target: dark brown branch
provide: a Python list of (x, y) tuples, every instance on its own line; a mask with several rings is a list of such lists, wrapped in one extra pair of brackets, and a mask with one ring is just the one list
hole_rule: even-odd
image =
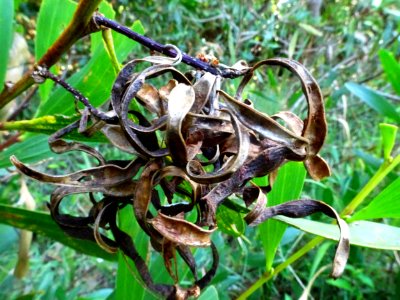
[[(56, 63), (60, 59), (61, 55), (67, 51), (79, 38), (98, 29), (90, 22), (93, 13), (101, 1), (102, 0), (81, 0), (68, 27), (64, 30), (60, 36), (37, 63), (38, 65), (43, 66), (50, 67)], [(0, 95), (0, 108), (3, 107), (35, 83), (31, 76), (33, 70), (31, 69), (26, 72), (21, 79), (10, 88), (5, 87)]]
[[(170, 57), (176, 57), (177, 55), (176, 51), (169, 46), (164, 45), (155, 41), (148, 37), (141, 35), (122, 25), (99, 14), (94, 15), (94, 22), (98, 25), (106, 27), (112, 29), (117, 32), (131, 39), (136, 41), (142, 45), (150, 49), (158, 52)], [(210, 73), (215, 75), (219, 75), (225, 78), (234, 78), (242, 76), (248, 71), (246, 70), (238, 70), (233, 68), (225, 67), (220, 66), (216, 67), (199, 59), (193, 57), (185, 53), (182, 53), (182, 62), (193, 67), (197, 69), (203, 70)]]

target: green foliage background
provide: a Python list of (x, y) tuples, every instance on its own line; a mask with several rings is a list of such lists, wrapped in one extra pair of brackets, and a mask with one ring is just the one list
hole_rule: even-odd
[[(322, 154), (330, 164), (334, 174), (320, 183), (304, 177), (304, 170), (294, 163), (281, 171), (279, 183), (268, 201), (275, 203), (305, 197), (323, 200), (341, 212), (356, 197), (364, 197), (362, 204), (348, 221), (367, 220), (355, 239), (362, 247), (352, 246), (349, 264), (343, 277), (335, 281), (329, 278), (326, 265), (330, 264), (334, 250), (334, 243), (326, 241), (295, 262), (251, 295), (252, 299), (298, 299), (311, 283), (311, 295), (316, 299), (353, 299), (400, 298), (400, 232), (400, 204), (399, 167), (386, 168), (399, 154), (398, 134), (385, 138), (388, 133), (378, 125), (384, 122), (398, 126), (400, 122), (400, 4), (397, 0), (346, 1), (208, 1), (204, 0), (142, 1), (115, 0), (102, 2), (100, 12), (162, 43), (174, 44), (194, 57), (199, 52), (212, 53), (224, 64), (231, 65), (242, 58), (251, 65), (262, 59), (280, 56), (297, 59), (308, 68), (319, 83), (325, 97), (329, 132)], [(125, 260), (119, 256), (118, 264), (90, 250), (85, 252), (98, 257), (87, 256), (54, 241), (57, 232), (35, 234), (30, 254), (30, 273), (20, 281), (11, 274), (17, 260), (19, 234), (16, 228), (0, 224), (0, 298), (15, 299), (125, 299), (135, 291), (133, 299), (147, 299), (151, 297), (135, 279)], [(223, 206), (219, 214), (222, 233), (212, 236), (221, 254), (220, 268), (211, 286), (203, 293), (202, 299), (228, 299), (237, 297), (252, 284), (314, 238), (297, 228), (319, 235), (333, 236), (316, 221), (329, 222), (318, 214), (307, 220), (285, 221), (295, 228), (271, 219), (259, 229), (246, 228), (239, 214)], [(2, 45), (9, 44), (10, 31), (19, 32), (27, 39), (31, 53), (37, 60), (66, 26), (76, 6), (73, 0), (17, 0), (0, 2), (0, 17)], [(54, 67), (97, 106), (107, 101), (115, 74), (102, 42), (100, 32), (78, 42)], [(20, 177), (10, 168), (8, 157), (15, 153), (22, 161), (34, 163), (44, 159), (38, 168), (56, 173), (69, 172), (91, 165), (90, 159), (82, 154), (55, 156), (48, 150), (46, 130), (42, 129), (41, 134), (31, 133), (22, 135), (22, 141), (0, 152), (0, 205), (15, 206), (19, 199)], [(280, 110), (292, 110), (304, 115), (305, 105), (298, 81), (285, 71), (272, 69), (258, 73), (246, 94), (259, 110), (272, 114)], [(60, 88), (45, 84), (18, 118), (22, 120), (54, 114), (72, 115), (74, 101)], [(120, 62), (149, 54), (147, 50), (121, 36), (113, 35), (117, 54)], [(28, 187), (36, 202), (38, 211), (45, 211), (51, 187), (27, 180)], [(137, 232), (137, 223), (125, 223), (140, 243), (142, 253), (146, 253), (148, 241)], [(165, 272), (156, 272), (163, 263), (153, 257), (150, 265), (156, 280), (166, 280)], [(0, 222), (27, 229), (37, 216), (26, 214), (24, 218), (25, 226), (10, 222)], [(7, 52), (0, 50), (0, 84), (3, 79)], [(98, 147), (107, 151), (108, 158), (115, 158), (122, 154), (100, 143)], [(16, 208), (1, 209), (0, 218), (5, 220)], [(239, 81), (235, 80), (224, 83), (228, 91), (234, 91)], [(200, 248), (195, 257), (207, 265), (206, 256)], [(79, 196), (70, 198), (71, 208), (78, 208)], [(8, 133), (26, 128), (15, 123)], [(69, 245), (59, 235), (57, 241)], [(377, 233), (377, 225), (386, 227)], [(375, 174), (385, 174), (377, 180)], [(365, 192), (364, 186), (373, 187)], [(42, 224), (50, 221), (43, 217)]]

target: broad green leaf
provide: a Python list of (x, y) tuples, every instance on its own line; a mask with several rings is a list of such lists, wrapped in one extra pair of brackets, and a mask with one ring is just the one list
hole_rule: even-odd
[[(0, 130), (16, 130), (25, 132), (29, 132), (46, 134), (50, 135), (59, 130), (65, 127), (78, 120), (81, 116), (71, 116), (56, 115), (52, 116), (46, 116), (28, 120), (9, 122), (0, 123)], [(74, 130), (74, 131), (64, 137), (67, 139), (82, 141), (100, 142), (107, 143), (107, 140), (101, 133), (97, 132), (92, 136), (88, 137)]]
[(307, 32), (311, 34), (319, 37), (323, 36), (323, 33), (321, 31), (310, 25), (305, 23), (299, 23), (299, 27), (300, 27)]
[(0, 46), (1, 44), (0, 51), (0, 91), (3, 90), (5, 77), (7, 70), (7, 65), (9, 54), (9, 50), (12, 44), (13, 26), (14, 4), (13, 0), (2, 0), (0, 7)]
[(400, 124), (400, 114), (396, 112), (396, 108), (383, 97), (372, 90), (356, 83), (352, 82), (349, 82), (344, 85), (350, 92), (358, 97), (373, 109), (379, 113), (383, 116), (390, 118), (394, 120)]
[(9, 159), (11, 155), (16, 155), (19, 159), (25, 163), (35, 162), (42, 159), (55, 155), (50, 149), (48, 145), (48, 136), (43, 134), (39, 134), (30, 136), (4, 150), (5, 151), (0, 152), (0, 168), (10, 167), (12, 165)]
[[(77, 6), (76, 2), (69, 0), (60, 0), (56, 1), (52, 0), (43, 0), (40, 6), (40, 10), (38, 16), (35, 41), (35, 58), (37, 62), (48, 50), (48, 49), (56, 40), (67, 26), (72, 18), (72, 17)], [(50, 92), (54, 84), (49, 80), (42, 84), (39, 88), (40, 95), (43, 102), (47, 100)], [(54, 65), (50, 70), (55, 73), (56, 68)]]
[(379, 52), (379, 56), (381, 63), (383, 69), (388, 80), (391, 84), (395, 92), (399, 95), (400, 95), (400, 64), (391, 52), (385, 49), (381, 49)]
[(232, 236), (239, 237), (243, 235), (245, 229), (243, 217), (240, 213), (223, 205), (218, 207), (217, 212), (216, 218), (219, 229), (223, 232)]
[(116, 259), (116, 256), (108, 253), (99, 247), (96, 243), (85, 240), (77, 239), (69, 236), (62, 231), (54, 221), (49, 214), (41, 212), (22, 209), (0, 204), (0, 223), (27, 230), (41, 234), (61, 243), (74, 249), (81, 253), (101, 258), (112, 261)]
[[(270, 206), (277, 205), (291, 200), (298, 199), (302, 190), (306, 174), (306, 170), (301, 162), (289, 162), (279, 169), (277, 178), (270, 193), (268, 193), (268, 201), (267, 205)], [(260, 233), (266, 257), (266, 265), (267, 271), (271, 269), (277, 249), (285, 231), (287, 226), (275, 220), (270, 219), (263, 223), (259, 227)]]
[(385, 160), (389, 160), (391, 156), (391, 153), (395, 144), (396, 140), (396, 136), (398, 129), (398, 127), (394, 125), (381, 123), (379, 126), (381, 134), (383, 150), (383, 156)]
[[(400, 250), (400, 228), (384, 224), (366, 221), (357, 221), (349, 224), (350, 234), (350, 244), (370, 248), (392, 250)], [(276, 216), (274, 219), (293, 226), (301, 230), (333, 240), (338, 241), (339, 239), (339, 229), (337, 225), (324, 223), (301, 218), (297, 219), (294, 219), (282, 216)]]
[[(67, 82), (82, 93), (96, 107), (104, 103), (110, 96), (112, 85), (115, 78), (115, 74), (111, 62), (102, 42), (99, 42), (90, 59), (83, 68), (68, 79)], [(58, 86), (50, 96), (49, 100), (41, 105), (38, 112), (38, 116), (60, 114), (69, 115), (74, 113), (74, 97)], [(138, 47), (137, 43), (121, 35), (114, 35), (115, 48), (119, 61), (125, 60), (129, 53), (133, 52)], [(139, 21), (135, 21), (131, 29), (139, 33), (143, 33), (143, 27)], [(96, 35), (100, 35), (101, 40), (101, 32), (92, 34), (92, 40), (97, 39)]]
[(210, 286), (203, 291), (198, 299), (199, 300), (218, 300), (219, 298), (217, 288), (216, 290), (215, 286)]
[(351, 221), (360, 220), (370, 219), (385, 218), (400, 218), (400, 176), (375, 197), (368, 206), (355, 213), (350, 219)]

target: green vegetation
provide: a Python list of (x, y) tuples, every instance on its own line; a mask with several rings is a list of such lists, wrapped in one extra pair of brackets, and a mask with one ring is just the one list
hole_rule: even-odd
[[(149, 50), (116, 32), (100, 31), (80, 39), (79, 24), (89, 19), (98, 2), (100, 13), (162, 44), (172, 44), (193, 57), (202, 54), (217, 58), (220, 64), (232, 66), (242, 58), (250, 66), (266, 58), (283, 57), (300, 61), (316, 79), (324, 95), (328, 134), (320, 154), (329, 164), (332, 175), (320, 181), (312, 180), (300, 162), (289, 162), (279, 169), (272, 191), (268, 192), (268, 206), (299, 199), (318, 199), (334, 207), (350, 227), (350, 255), (344, 274), (337, 280), (328, 277), (339, 236), (337, 225), (320, 213), (299, 220), (278, 215), (256, 227), (247, 226), (243, 218), (248, 211), (234, 194), (218, 209), (216, 218), (219, 229), (210, 236), (221, 256), (217, 273), (207, 288), (203, 290), (200, 299), (313, 299), (398, 299), (400, 276), (400, 155), (398, 127), (400, 123), (400, 6), (397, 0), (346, 1), (126, 1), (91, 1), (77, 22), (73, 17), (79, 3), (73, 0), (3, 0), (0, 5), (0, 81), (1, 87), (15, 60), (27, 69), (37, 62), (51, 66), (50, 71), (59, 75), (91, 101), (92, 106), (108, 109), (111, 89), (121, 66), (131, 59), (149, 56)], [(54, 154), (47, 143), (49, 135), (80, 119), (72, 95), (48, 80), (37, 89), (29, 73), (21, 83), (0, 88), (0, 105), (2, 109), (0, 124), (0, 263), (0, 299), (153, 299), (157, 296), (145, 290), (132, 261), (121, 253), (111, 255), (93, 243), (66, 235), (51, 219), (46, 206), (54, 187), (20, 176), (8, 158), (13, 155), (36, 170), (60, 176), (97, 165), (92, 155), (73, 152)], [(258, 69), (243, 93), (243, 98), (251, 99), (255, 108), (270, 115), (286, 109), (306, 118), (307, 105), (298, 79), (285, 69), (275, 67)], [(121, 228), (133, 236), (138, 252), (145, 258), (155, 283), (172, 283), (161, 256), (152, 251), (148, 240), (128, 207), (118, 212)], [(65, 137), (98, 149), (108, 159), (131, 159), (129, 154), (116, 150), (100, 132), (88, 137), (74, 131)], [(66, 213), (84, 216), (91, 205), (84, 196), (77, 194), (68, 196), (61, 209)], [(23, 37), (32, 56), (27, 61), (19, 57), (24, 51), (10, 51), (13, 33)], [(45, 53), (68, 27), (70, 45), (46, 58)], [(194, 279), (182, 260), (178, 260), (179, 282), (189, 286)], [(193, 254), (199, 266), (211, 266), (210, 250), (199, 248)], [(233, 96), (241, 81), (237, 79), (222, 81), (223, 89)], [(253, 179), (258, 186), (268, 186), (268, 176)], [(191, 69), (180, 64), (177, 68), (183, 72)]]

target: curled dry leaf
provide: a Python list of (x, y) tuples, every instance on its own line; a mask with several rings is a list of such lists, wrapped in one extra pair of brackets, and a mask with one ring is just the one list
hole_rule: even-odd
[(175, 218), (164, 215), (162, 213), (158, 213), (156, 217), (150, 220), (149, 221), (158, 232), (163, 236), (169, 240), (177, 244), (185, 245), (195, 247), (203, 247), (210, 246), (211, 243), (210, 236), (215, 230), (206, 230), (187, 221), (183, 220), (179, 218)]
[[(40, 75), (44, 78), (51, 79), (62, 86), (84, 105), (80, 119), (53, 134), (49, 139), (50, 148), (56, 153), (71, 151), (83, 151), (97, 159), (100, 165), (65, 175), (50, 175), (32, 169), (13, 156), (10, 160), (20, 172), (39, 181), (58, 185), (50, 197), (49, 209), (56, 223), (71, 236), (96, 242), (108, 252), (121, 251), (133, 260), (140, 276), (147, 288), (163, 297), (173, 299), (186, 299), (191, 296), (197, 297), (215, 275), (219, 260), (217, 249), (210, 239), (216, 229), (216, 209), (232, 194), (241, 195), (249, 211), (244, 220), (253, 227), (278, 214), (298, 218), (321, 212), (337, 220), (341, 234), (334, 261), (332, 276), (337, 277), (343, 272), (349, 253), (349, 232), (346, 224), (331, 207), (322, 202), (313, 200), (298, 200), (267, 208), (267, 194), (272, 187), (259, 187), (248, 184), (253, 178), (268, 175), (271, 182), (280, 167), (288, 161), (303, 161), (312, 178), (320, 179), (331, 174), (328, 165), (318, 154), (323, 144), (327, 131), (322, 96), (316, 81), (300, 63), (284, 58), (268, 59), (249, 67), (241, 65), (244, 76), (234, 97), (221, 90), (221, 77), (199, 70), (191, 72), (189, 79), (174, 67), (180, 57), (179, 49), (175, 49), (179, 54), (173, 59), (157, 56), (133, 60), (127, 63), (118, 74), (111, 90), (111, 110), (106, 112), (92, 106), (87, 98), (63, 81), (41, 67)], [(287, 69), (299, 78), (308, 104), (308, 116), (304, 121), (292, 112), (282, 111), (272, 116), (256, 110), (249, 99), (241, 100), (244, 89), (259, 67), (276, 65)], [(119, 228), (117, 222), (117, 210), (128, 205), (133, 207), (135, 217), (142, 230), (148, 235), (153, 248), (163, 256), (165, 266), (175, 283), (171, 285), (154, 282), (145, 261), (138, 253), (131, 237)], [(134, 156), (130, 160), (107, 161), (99, 151), (82, 143), (64, 141), (65, 136), (75, 131), (88, 136), (101, 132), (116, 149)], [(67, 195), (86, 194), (91, 204), (86, 216), (76, 216), (62, 212), (59, 208)], [(212, 253), (212, 266), (200, 278), (191, 247), (209, 247)], [(193, 274), (194, 281), (189, 288), (180, 287), (176, 263), (176, 252), (180, 255)], [(198, 218), (192, 223), (185, 218), (194, 210)], [(160, 78), (168, 80), (158, 88)], [(140, 70), (140, 65), (153, 64)], [(109, 238), (105, 231), (110, 231), (113, 238)], [(154, 218), (151, 211), (159, 211)], [(141, 105), (140, 112), (134, 109)]]

